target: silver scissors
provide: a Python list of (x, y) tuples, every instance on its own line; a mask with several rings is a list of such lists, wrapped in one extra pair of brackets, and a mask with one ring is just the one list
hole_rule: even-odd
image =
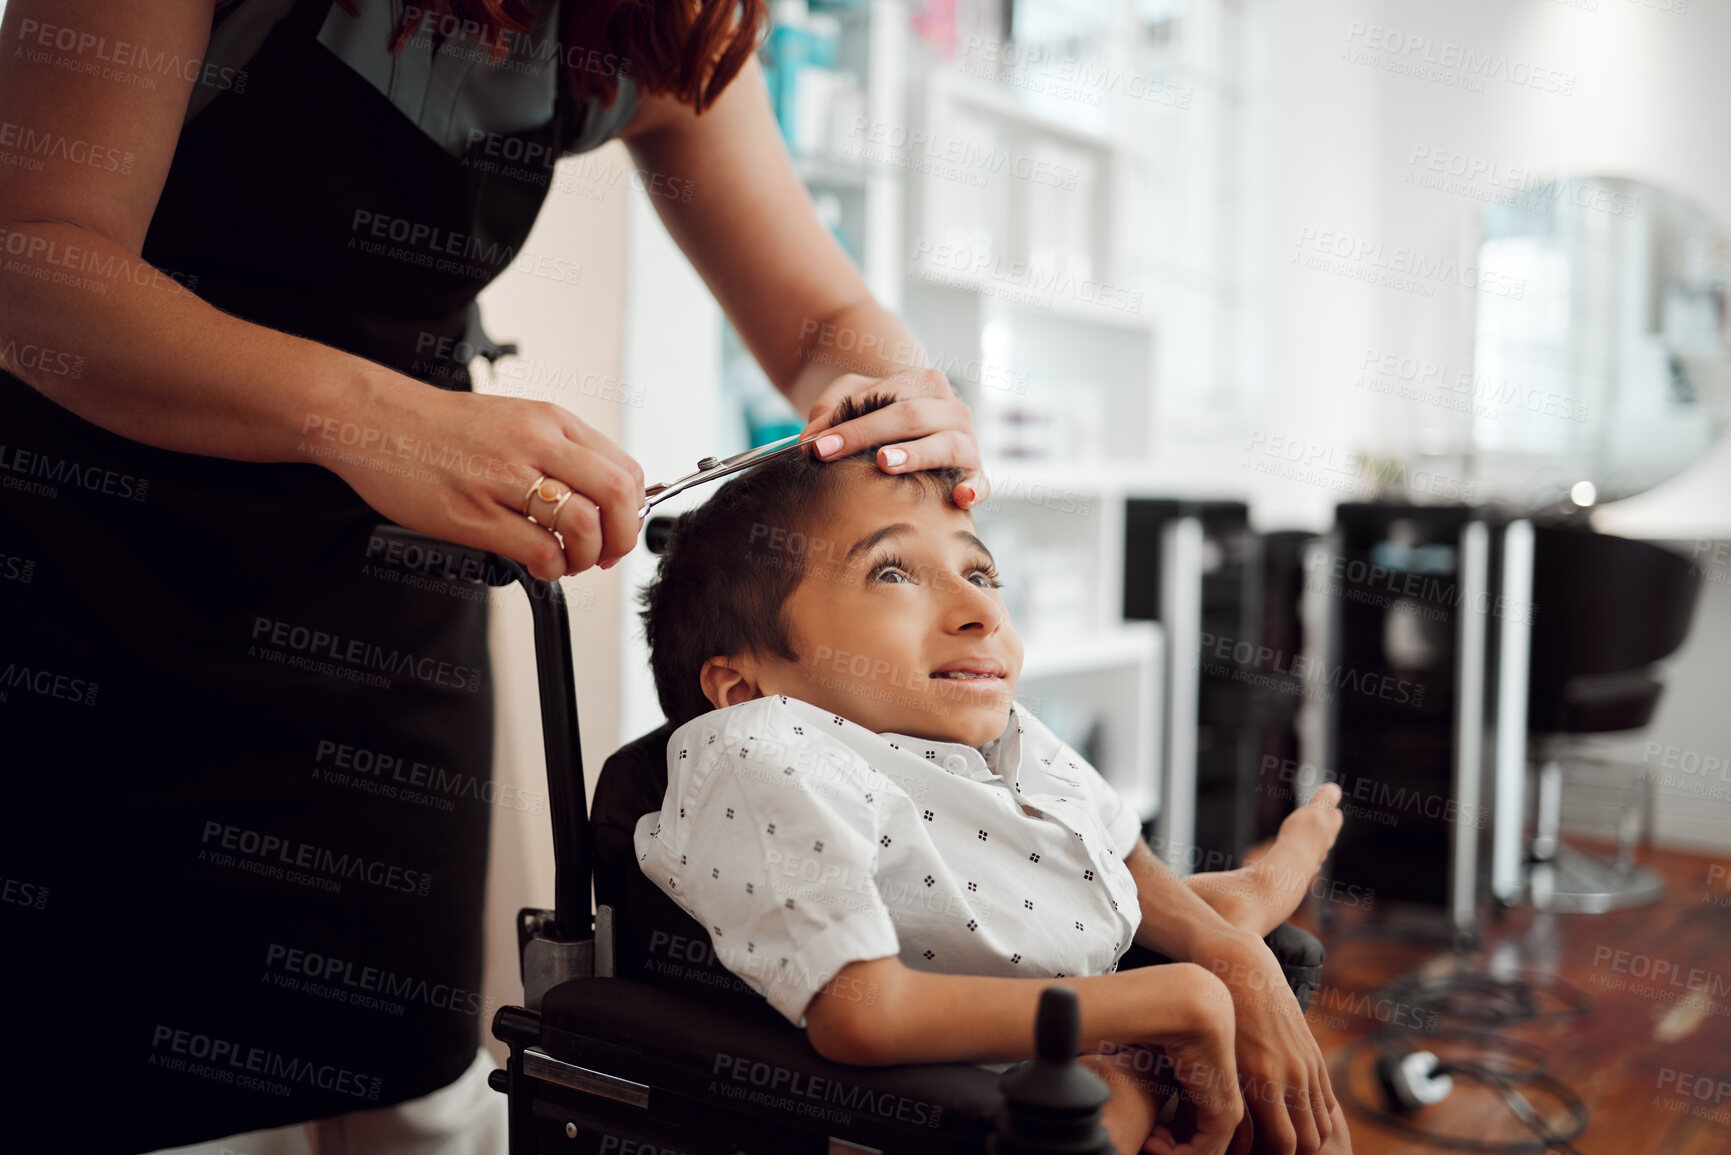
[(645, 489), (646, 500), (639, 512), (640, 520), (646, 517), (652, 507), (689, 488), (750, 468), (768, 460), (794, 452), (827, 433), (829, 429), (822, 429), (801, 438), (798, 434), (722, 459), (707, 456), (699, 461), (697, 471), (670, 483), (657, 483)]

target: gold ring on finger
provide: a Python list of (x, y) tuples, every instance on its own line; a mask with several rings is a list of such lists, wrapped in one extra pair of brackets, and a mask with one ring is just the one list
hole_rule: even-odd
[[(552, 530), (558, 509), (573, 491), (563, 483), (551, 478), (543, 477), (531, 490), (525, 502), (525, 516), (538, 525)], [(534, 501), (538, 499), (545, 504), (553, 506), (555, 511), (553, 515), (544, 520), (532, 512)]]
[(557, 534), (557, 521), (564, 506), (571, 498), (575, 491), (567, 489), (554, 505), (552, 512), (546, 524), (548, 529)]
[(529, 506), (539, 487), (548, 480), (547, 475), (541, 474), (525, 493), (521, 507), (522, 516), (530, 517)]

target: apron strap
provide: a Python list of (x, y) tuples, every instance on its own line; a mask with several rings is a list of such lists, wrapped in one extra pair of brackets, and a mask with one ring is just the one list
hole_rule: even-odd
[(285, 20), (305, 31), (311, 37), (316, 39), (335, 0), (296, 0), (295, 6)]
[[(215, 14), (204, 63), (207, 70), (230, 70), (242, 74), (278, 24), (287, 22), (315, 41), (334, 0), (294, 0), (292, 10), (285, 0), (269, 3), (264, 0), (233, 0)], [(224, 86), (204, 83), (195, 85), (183, 117), (183, 125), (189, 125), (209, 107), (224, 90)]]

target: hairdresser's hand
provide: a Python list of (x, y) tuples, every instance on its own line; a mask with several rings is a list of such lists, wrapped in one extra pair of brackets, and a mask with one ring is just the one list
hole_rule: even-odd
[[(326, 439), (325, 421), (307, 432), (306, 442), (319, 453), (309, 458), (332, 469), (378, 512), (403, 526), (435, 537), (495, 552), (524, 563), (536, 577), (547, 580), (618, 560), (636, 545), (644, 486), (642, 469), (617, 445), (556, 404), (508, 397), (441, 390), (405, 377), (393, 377), (369, 391), (355, 412), (331, 423), (340, 436)], [(523, 516), (525, 492), (544, 474), (573, 489), (556, 522), (564, 541)]]
[(1333, 1132), (1338, 1104), (1327, 1074), (1325, 1061), (1276, 958), (1263, 942), (1251, 935), (1231, 931), (1205, 947), (1210, 966), (1231, 994), (1236, 1020), (1234, 1049), (1239, 1077), (1254, 1126), (1270, 1155), (1316, 1155)]
[(835, 443), (821, 437), (813, 446), (819, 458), (827, 460), (846, 456), (870, 445), (883, 445), (877, 456), (878, 465), (888, 473), (901, 473), (950, 466), (960, 467), (966, 475), (951, 494), (957, 505), (965, 510), (985, 501), (990, 488), (982, 467), (969, 409), (957, 396), (942, 372), (934, 369), (909, 370), (881, 379), (846, 373), (834, 379), (812, 405), (802, 435), (828, 428), (830, 412), (843, 397), (871, 392), (895, 394), (897, 402), (852, 421), (834, 426)]

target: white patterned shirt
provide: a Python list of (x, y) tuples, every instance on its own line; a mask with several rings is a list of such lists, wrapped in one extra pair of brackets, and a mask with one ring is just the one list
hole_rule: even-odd
[(1094, 769), (1018, 702), (1002, 737), (979, 748), (888, 733), (879, 734), (801, 700), (777, 694), (707, 713), (679, 727), (670, 738), (668, 788), (662, 810), (642, 815), (633, 834), (641, 870), (709, 932), (719, 961), (802, 1029), (808, 1002), (850, 962), (897, 955), (910, 969), (1013, 978), (1083, 976), (1114, 971), (1141, 921), (1135, 882), (1124, 862), (1140, 835), (1140, 819)]

